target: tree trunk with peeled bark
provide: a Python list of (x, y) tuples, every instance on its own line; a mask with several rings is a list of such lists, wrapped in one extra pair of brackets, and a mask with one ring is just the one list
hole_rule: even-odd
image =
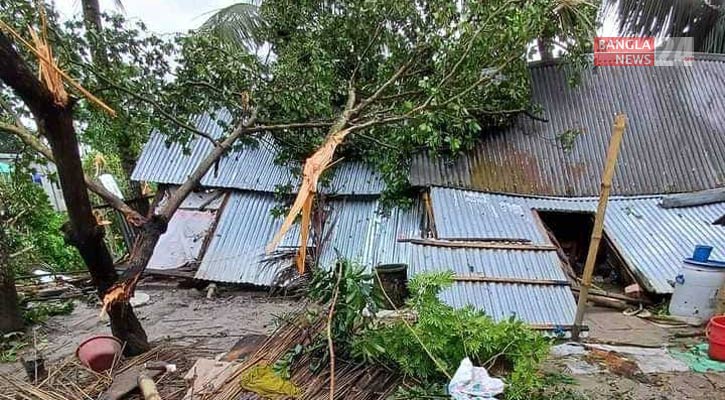
[[(51, 148), (69, 217), (69, 221), (64, 228), (66, 238), (70, 244), (76, 247), (88, 268), (94, 284), (101, 296), (118, 280), (111, 255), (103, 239), (103, 229), (97, 222), (93, 214), (80, 157), (79, 146), (73, 124), (73, 98), (66, 104), (61, 104), (43, 83), (39, 80), (14, 48), (12, 43), (4, 33), (0, 32), (0, 79), (20, 97), (32, 112), (39, 132), (47, 138)], [(142, 353), (149, 349), (147, 338), (129, 303), (117, 303), (108, 309), (113, 334), (126, 343), (125, 350), (126, 355), (134, 355)]]

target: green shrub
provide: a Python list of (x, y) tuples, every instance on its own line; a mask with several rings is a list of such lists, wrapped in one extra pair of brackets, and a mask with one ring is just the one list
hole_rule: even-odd
[(0, 175), (0, 221), (3, 225), (8, 242), (4, 247), (10, 254), (15, 254), (9, 261), (14, 271), (21, 273), (27, 273), (38, 267), (46, 268), (56, 272), (77, 270), (83, 268), (83, 263), (76, 249), (66, 243), (61, 229), (67, 218), (65, 214), (56, 212), (49, 203), (47, 196), (41, 187), (31, 182), (29, 177), (20, 172), (15, 172), (11, 175)]
[[(374, 359), (398, 369), (408, 376), (425, 383), (438, 382), (442, 384), (448, 383), (448, 375), (453, 375), (462, 358), (469, 357), (475, 365), (484, 366), (493, 374), (503, 376), (507, 384), (506, 399), (524, 399), (539, 388), (542, 383), (538, 370), (539, 363), (548, 355), (550, 340), (525, 326), (523, 322), (513, 319), (497, 322), (482, 312), (471, 307), (456, 309), (438, 300), (439, 292), (453, 284), (453, 272), (416, 275), (410, 282), (411, 298), (407, 304), (417, 313), (417, 321), (409, 327), (400, 322), (369, 329), (354, 343), (356, 354), (369, 359)], [(430, 358), (428, 351), (436, 360)]]

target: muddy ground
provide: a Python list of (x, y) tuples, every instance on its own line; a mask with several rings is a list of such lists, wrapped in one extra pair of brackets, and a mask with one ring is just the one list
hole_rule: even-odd
[[(169, 340), (182, 344), (194, 344), (208, 349), (210, 354), (219, 354), (228, 351), (240, 337), (251, 334), (269, 334), (274, 328), (277, 317), (293, 311), (300, 302), (296, 300), (271, 297), (264, 291), (249, 291), (221, 289), (213, 299), (207, 299), (205, 291), (178, 288), (177, 283), (169, 281), (154, 281), (141, 284), (138, 290), (151, 296), (149, 303), (135, 309), (152, 341)], [(725, 400), (725, 374), (719, 373), (704, 374), (688, 372), (648, 374), (634, 377), (622, 376), (605, 370), (598, 373), (571, 376), (574, 384), (565, 386), (577, 394), (573, 399), (609, 400), (613, 399), (642, 400), (687, 399)], [(76, 301), (75, 309), (70, 315), (51, 318), (37, 329), (46, 359), (51, 362), (72, 354), (83, 339), (94, 334), (111, 332), (108, 323), (99, 320), (99, 305)], [(600, 309), (591, 311), (587, 322), (592, 329), (588, 340), (624, 341), (645, 346), (667, 343), (671, 336), (668, 330), (655, 327), (638, 319)], [(553, 357), (545, 365), (546, 371), (568, 374), (566, 366)], [(23, 374), (18, 363), (0, 364), (0, 373)]]
[[(275, 319), (295, 309), (296, 300), (268, 296), (265, 291), (244, 291), (221, 288), (213, 299), (206, 299), (206, 292), (193, 289), (180, 289), (175, 282), (163, 282), (141, 283), (137, 291), (148, 294), (150, 302), (135, 309), (146, 331), (150, 341), (170, 340), (184, 344), (198, 344), (208, 349), (210, 353), (222, 353), (228, 351), (240, 337), (251, 334), (268, 334), (275, 328)], [(95, 334), (110, 334), (110, 325), (99, 318), (99, 305), (75, 300), (75, 308), (70, 315), (52, 317), (45, 323), (37, 327), (37, 334), (46, 359), (51, 362), (73, 354), (78, 344), (85, 338)], [(0, 373), (17, 373), (20, 369), (19, 364), (0, 364)]]

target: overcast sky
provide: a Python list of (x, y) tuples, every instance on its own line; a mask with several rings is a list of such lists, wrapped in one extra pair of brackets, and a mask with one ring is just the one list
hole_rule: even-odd
[[(157, 33), (166, 33), (185, 32), (190, 29), (197, 28), (206, 18), (209, 13), (239, 1), (229, 0), (122, 0), (127, 18), (135, 20), (141, 19), (146, 24), (148, 29)], [(81, 0), (55, 0), (57, 10), (63, 18), (71, 18), (75, 15), (82, 15)], [(100, 0), (101, 10), (106, 11), (117, 11), (114, 0)]]

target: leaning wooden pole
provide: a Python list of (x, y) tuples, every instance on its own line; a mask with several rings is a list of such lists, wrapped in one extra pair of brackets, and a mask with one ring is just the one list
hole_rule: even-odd
[(605, 215), (615, 168), (626, 124), (626, 116), (623, 114), (618, 114), (615, 118), (613, 131), (608, 148), (601, 186), (601, 190), (589, 247), (582, 278), (577, 307), (574, 325), (572, 329), (572, 339), (578, 340), (582, 326), (588, 295), (591, 287), (592, 277), (600, 242), (602, 237)]

